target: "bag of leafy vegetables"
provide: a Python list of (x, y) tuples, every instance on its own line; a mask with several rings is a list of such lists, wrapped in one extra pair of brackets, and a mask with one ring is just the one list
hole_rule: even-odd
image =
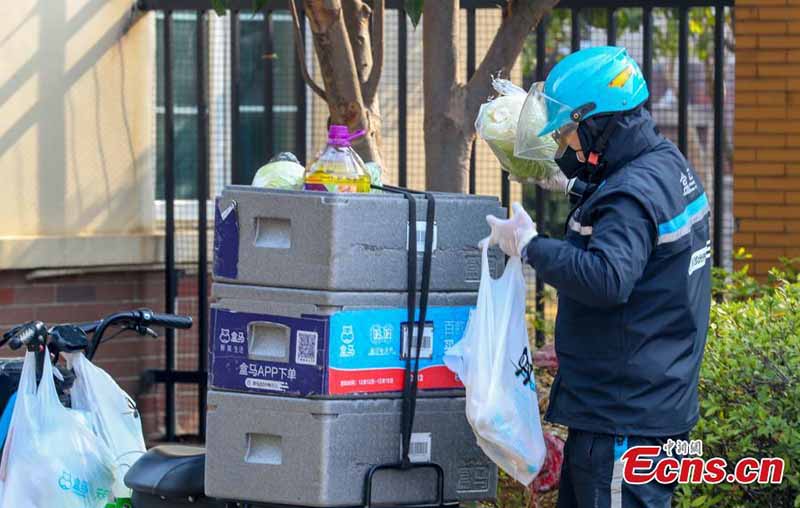
[(515, 143), (517, 139), (517, 123), (523, 121), (528, 125), (540, 124), (542, 128), (546, 122), (546, 111), (532, 111), (531, 118), (519, 118), (528, 93), (516, 86), (508, 80), (495, 78), (492, 84), (499, 95), (481, 106), (475, 123), (476, 131), (480, 137), (486, 141), (500, 162), (503, 169), (510, 173), (515, 180), (521, 181), (544, 180), (550, 178), (558, 169), (553, 159), (557, 147), (555, 142), (548, 136), (539, 138), (540, 144), (537, 148), (535, 156), (531, 158), (521, 158), (514, 155)]
[(289, 152), (282, 152), (274, 157), (266, 164), (258, 170), (253, 179), (252, 186), (266, 188), (292, 190), (302, 190), (304, 181), (305, 168), (299, 162), (295, 155)]

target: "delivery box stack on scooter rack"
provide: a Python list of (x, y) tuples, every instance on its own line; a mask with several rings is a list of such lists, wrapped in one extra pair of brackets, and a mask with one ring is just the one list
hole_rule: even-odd
[[(475, 306), (481, 271), (481, 253), (476, 244), (488, 234), (485, 215), (505, 213), (497, 198), (437, 193), (432, 201), (425, 195), (387, 187), (371, 192), (330, 192), (320, 186), (319, 168), (363, 166), (359, 159), (345, 165), (343, 160), (354, 155), (340, 126), (332, 126), (328, 147), (321, 154), (327, 164), (310, 164), (304, 190), (265, 189), (252, 186), (229, 186), (217, 200), (211, 313), (206, 478), (207, 496), (295, 506), (334, 507), (363, 506), (367, 500), (377, 504), (395, 504), (454, 503), (495, 497), (497, 468), (482, 452), (466, 419), (463, 384), (443, 363), (444, 351), (462, 339), (471, 310)], [(409, 409), (408, 362), (419, 358), (415, 405)], [(409, 471), (383, 470), (381, 466), (402, 463), (405, 451), (410, 463), (434, 465)], [(502, 271), (503, 255), (493, 248), (491, 264)], [(404, 442), (402, 431), (410, 415), (414, 423)], [(419, 319), (425, 318), (421, 338)], [(409, 280), (414, 298), (409, 300)]]

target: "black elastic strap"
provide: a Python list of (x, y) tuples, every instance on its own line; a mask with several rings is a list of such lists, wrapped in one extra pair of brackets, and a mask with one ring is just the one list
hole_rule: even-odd
[[(412, 467), (409, 456), (410, 443), (415, 415), (418, 386), (419, 362), (427, 309), (430, 284), (430, 270), (432, 261), (433, 239), (435, 220), (435, 198), (432, 194), (386, 185), (384, 186), (371, 186), (377, 189), (404, 195), (409, 203), (409, 214), (407, 280), (408, 339), (406, 355), (402, 401), (401, 432), (402, 436), (402, 452), (401, 463), (404, 468)], [(414, 194), (423, 194), (427, 200), (425, 244), (423, 256), (419, 319), (414, 334), (416, 307), (415, 295), (416, 291), (416, 202)], [(413, 369), (411, 363), (412, 344), (416, 346)]]
[(432, 260), (432, 248), (435, 219), (435, 199), (432, 193), (426, 193), (427, 202), (425, 244), (423, 258), (419, 316), (416, 335), (411, 334), (409, 342), (415, 340), (416, 349), (415, 360), (411, 382), (411, 388), (407, 410), (403, 412), (403, 420), (401, 430), (403, 438), (403, 461), (404, 465), (410, 464), (409, 454), (411, 437), (415, 418), (416, 402), (418, 393), (419, 363), (424, 334), (430, 284), (430, 271)]
[(627, 113), (623, 111), (618, 111), (612, 115), (604, 130), (598, 134), (599, 129), (596, 122), (596, 118), (590, 118), (585, 121), (591, 132), (591, 136), (590, 149), (585, 152), (587, 161), (591, 165), (597, 167), (603, 167), (603, 162), (601, 159), (604, 153), (608, 141), (618, 127), (622, 118)]
[(594, 150), (602, 155), (608, 141), (618, 127), (622, 118), (626, 113), (623, 111), (619, 111), (614, 114), (610, 122), (595, 143)]

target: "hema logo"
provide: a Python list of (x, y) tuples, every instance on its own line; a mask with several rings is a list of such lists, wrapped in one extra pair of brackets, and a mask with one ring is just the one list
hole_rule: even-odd
[(690, 275), (694, 272), (705, 266), (706, 262), (711, 256), (711, 252), (710, 239), (706, 245), (706, 246), (694, 252), (691, 257), (689, 265), (688, 274)]

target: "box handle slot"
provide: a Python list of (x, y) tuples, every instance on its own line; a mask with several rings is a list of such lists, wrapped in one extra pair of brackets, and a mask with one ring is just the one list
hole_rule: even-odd
[(252, 360), (268, 361), (289, 363), (291, 328), (285, 325), (277, 323), (265, 321), (256, 321), (248, 323), (248, 358)]
[(245, 462), (249, 463), (273, 465), (282, 465), (282, 437), (277, 435), (254, 433), (247, 433), (247, 448), (245, 456)]
[(260, 248), (287, 249), (291, 248), (291, 223), (290, 219), (259, 217), (255, 217), (255, 246)]

